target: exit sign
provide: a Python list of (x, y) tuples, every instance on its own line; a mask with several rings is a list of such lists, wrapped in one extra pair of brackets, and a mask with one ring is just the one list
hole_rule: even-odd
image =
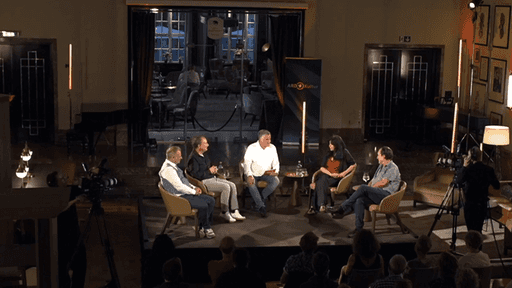
[(403, 42), (407, 43), (411, 42), (411, 36), (399, 36), (399, 42)]

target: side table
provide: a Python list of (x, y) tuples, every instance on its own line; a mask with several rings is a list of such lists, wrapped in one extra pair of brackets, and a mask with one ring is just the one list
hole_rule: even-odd
[(301, 181), (301, 189), (304, 189), (304, 179), (309, 176), (307, 173), (303, 174), (304, 175), (299, 175), (294, 172), (289, 172), (285, 174), (285, 177), (287, 177), (293, 180), (293, 187), (292, 192), (290, 196), (290, 200), (289, 205), (295, 207), (301, 206), (302, 205), (299, 191), (299, 181)]

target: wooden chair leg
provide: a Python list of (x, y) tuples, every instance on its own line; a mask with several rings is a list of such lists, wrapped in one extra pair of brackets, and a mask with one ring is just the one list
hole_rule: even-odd
[(409, 233), (409, 230), (404, 226), (398, 213), (394, 213), (395, 216), (397, 220), (397, 224), (400, 226), (402, 233), (406, 234)]
[(372, 232), (376, 233), (375, 232), (376, 216), (376, 211), (372, 211)]
[(196, 212), (194, 215), (194, 220), (195, 236), (197, 238), (199, 238), (199, 231), (198, 220), (198, 216)]
[(167, 218), (165, 225), (164, 225), (162, 230), (160, 234), (164, 234), (165, 231), (171, 222), (171, 220), (173, 217), (172, 215), (168, 215)]

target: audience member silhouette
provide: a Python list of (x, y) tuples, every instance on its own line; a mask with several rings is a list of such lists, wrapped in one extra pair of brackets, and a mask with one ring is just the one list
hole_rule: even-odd
[(181, 258), (175, 257), (164, 263), (162, 270), (163, 277), (165, 282), (155, 287), (156, 288), (188, 288), (189, 286), (188, 284), (183, 282), (183, 271), (182, 267)]
[(370, 270), (379, 269), (381, 270), (379, 278), (383, 277), (385, 272), (384, 269), (384, 261), (382, 256), (378, 252), (380, 249), (380, 244), (373, 233), (369, 230), (363, 229), (357, 232), (354, 237), (352, 246), (353, 254), (350, 255), (346, 265), (342, 267), (338, 284), (342, 282), (347, 282), (353, 269), (362, 270)]
[(439, 268), (438, 273), (438, 277), (433, 280), (429, 283), (429, 287), (434, 288), (456, 288), (455, 278), (458, 268), (458, 264), (457, 260), (453, 255), (445, 251), (440, 254), (438, 261), (438, 266)]
[(266, 284), (262, 279), (256, 272), (252, 271), (248, 268), (250, 261), (250, 259), (248, 251), (242, 248), (238, 248), (233, 252), (234, 268), (230, 271), (223, 273), (218, 279), (215, 288), (238, 288), (242, 287), (247, 288), (266, 288)]
[(300, 288), (337, 288), (338, 286), (334, 281), (329, 278), (329, 270), (330, 260), (328, 255), (322, 252), (318, 252), (314, 254), (312, 263), (314, 274), (309, 280), (301, 285)]
[(476, 272), (470, 268), (464, 267), (465, 268), (460, 268), (457, 274), (456, 281), (457, 288), (478, 288), (480, 283), (479, 278)]
[(212, 281), (214, 287), (218, 279), (221, 274), (230, 270), (234, 268), (233, 253), (236, 248), (234, 239), (230, 236), (226, 236), (221, 240), (219, 248), (222, 253), (222, 260), (211, 260), (208, 264), (208, 271)]
[(389, 271), (389, 276), (383, 279), (378, 280), (371, 285), (371, 288), (378, 288), (391, 287), (395, 285), (399, 281), (403, 280), (402, 275), (407, 265), (407, 261), (404, 256), (400, 254), (396, 254), (390, 259), (388, 271)]
[(491, 264), (489, 256), (485, 252), (480, 251), (482, 246), (483, 241), (482, 236), (480, 232), (473, 230), (469, 230), (465, 236), (465, 243), (468, 248), (469, 252), (467, 253), (458, 260), (459, 267), (470, 267), (468, 268), (485, 267), (490, 266)]
[(308, 280), (314, 273), (312, 263), (313, 255), (317, 247), (317, 243), (319, 238), (312, 232), (308, 232), (301, 237), (299, 244), (302, 252), (298, 254), (290, 256), (287, 260), (280, 280), (282, 284), (287, 284), (283, 287), (289, 288), (296, 287), (300, 287), (300, 285)]
[(156, 236), (150, 253), (144, 261), (142, 269), (143, 269), (142, 276), (142, 288), (152, 288), (164, 282), (164, 279), (162, 273), (162, 268), (165, 262), (175, 256), (175, 247), (172, 239), (168, 235), (164, 234), (161, 234)]
[(416, 253), (417, 257), (407, 262), (406, 270), (404, 271), (404, 275), (407, 279), (408, 272), (409, 274), (410, 269), (417, 269), (428, 268), (437, 266), (437, 260), (435, 257), (427, 255), (430, 250), (432, 246), (431, 239), (427, 236), (423, 234), (419, 236), (416, 242), (414, 249)]

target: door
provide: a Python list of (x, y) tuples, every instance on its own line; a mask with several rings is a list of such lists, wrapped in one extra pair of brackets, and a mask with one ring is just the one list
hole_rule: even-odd
[(52, 59), (51, 54), (51, 44), (26, 42), (24, 43), (15, 43), (4, 45), (0, 45), (0, 92), (7, 94), (16, 95), (10, 105), (11, 142), (15, 143), (27, 141), (54, 143), (55, 123), (54, 92)]
[(422, 119), (418, 117), (420, 111), (426, 105), (432, 105), (439, 89), (439, 71), (441, 48), (417, 49), (377, 48), (367, 50), (365, 100), (365, 139), (370, 140), (398, 139), (407, 140), (414, 140), (421, 135)]

